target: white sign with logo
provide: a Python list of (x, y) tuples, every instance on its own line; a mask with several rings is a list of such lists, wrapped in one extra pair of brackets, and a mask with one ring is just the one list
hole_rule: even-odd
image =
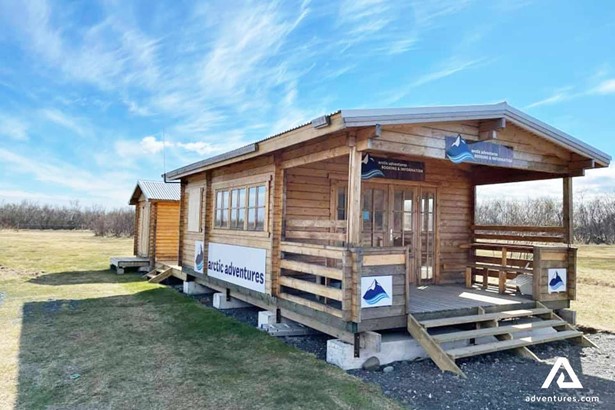
[(361, 308), (367, 308), (387, 306), (392, 306), (393, 293), (392, 276), (379, 276), (361, 277)]
[(548, 293), (551, 294), (551, 293), (566, 292), (567, 290), (567, 268), (552, 268), (548, 270)]
[(214, 243), (209, 243), (208, 252), (207, 272), (208, 276), (241, 286), (258, 292), (265, 293), (266, 257), (266, 249), (248, 247)]
[(193, 264), (194, 268), (194, 271), (198, 273), (203, 273), (204, 263), (204, 242), (202, 241), (195, 241), (194, 258)]
[[(555, 377), (560, 369), (562, 370), (556, 382), (559, 388), (564, 389), (578, 388), (579, 389), (583, 388), (583, 387), (578, 377), (569, 362), (567, 358), (559, 357), (554, 364), (550, 372), (541, 387), (544, 389), (549, 388)], [(565, 373), (567, 374), (569, 381), (566, 381)]]

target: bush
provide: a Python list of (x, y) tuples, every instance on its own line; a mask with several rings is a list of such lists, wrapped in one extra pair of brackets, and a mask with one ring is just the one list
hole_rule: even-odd
[(98, 205), (86, 208), (79, 205), (78, 201), (71, 202), (68, 206), (40, 204), (28, 201), (24, 201), (18, 204), (12, 203), (6, 203), (0, 204), (0, 228), (9, 229), (67, 229), (71, 230), (80, 229), (92, 230), (98, 236), (132, 236), (134, 231), (134, 221), (135, 216), (133, 208), (122, 208), (111, 210), (106, 210)]
[[(548, 198), (541, 198), (522, 201), (498, 199), (479, 201), (476, 211), (476, 224), (493, 225), (519, 225), (542, 226), (562, 226), (562, 205), (561, 201)], [(575, 204), (573, 213), (574, 233), (575, 241), (587, 244), (615, 244), (615, 196), (606, 194), (589, 200), (580, 197)]]

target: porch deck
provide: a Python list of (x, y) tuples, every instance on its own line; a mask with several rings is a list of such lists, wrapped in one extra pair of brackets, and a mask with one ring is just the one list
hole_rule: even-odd
[(495, 306), (525, 304), (532, 301), (532, 299), (521, 295), (503, 294), (499, 294), (497, 290), (484, 289), (476, 287), (469, 289), (461, 285), (426, 285), (428, 286), (410, 287), (409, 307), (410, 313), (415, 314), (438, 312), (481, 307), (491, 307)]

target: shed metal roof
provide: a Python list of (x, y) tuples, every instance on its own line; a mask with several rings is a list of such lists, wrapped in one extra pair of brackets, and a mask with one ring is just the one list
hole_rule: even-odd
[(160, 181), (142, 180), (138, 180), (130, 200), (128, 204), (133, 205), (137, 203), (142, 193), (147, 200), (180, 201), (180, 184), (176, 183), (167, 183)]
[[(601, 166), (608, 166), (611, 160), (611, 156), (584, 142), (533, 117), (511, 106), (505, 102), (482, 105), (415, 107), (411, 108), (377, 109), (362, 109), (340, 110), (325, 117), (330, 117), (340, 113), (345, 128), (353, 128), (380, 125), (457, 121), (484, 120), (503, 118), (518, 126), (571, 151), (597, 161)], [(185, 166), (167, 173), (167, 178), (176, 179), (207, 169), (214, 168), (215, 164), (232, 159), (236, 161), (241, 161), (245, 155), (259, 151), (259, 144), (275, 139), (299, 128), (310, 126), (310, 122), (266, 138), (238, 149)]]

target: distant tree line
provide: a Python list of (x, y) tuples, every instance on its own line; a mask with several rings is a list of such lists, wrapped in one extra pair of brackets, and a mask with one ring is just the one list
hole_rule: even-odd
[(41, 204), (29, 201), (24, 201), (20, 203), (0, 203), (0, 228), (7, 229), (46, 229), (91, 230), (98, 236), (113, 236), (117, 237), (132, 236), (134, 231), (134, 210), (130, 208), (122, 208), (107, 210), (100, 206), (82, 207), (77, 200), (67, 205), (55, 205)]
[[(538, 198), (540, 199), (517, 200), (493, 199), (478, 202), (476, 212), (476, 224), (495, 225), (562, 226), (562, 202), (551, 198)], [(592, 199), (576, 198), (573, 215), (575, 242), (589, 244), (615, 244), (615, 195), (603, 195)]]

